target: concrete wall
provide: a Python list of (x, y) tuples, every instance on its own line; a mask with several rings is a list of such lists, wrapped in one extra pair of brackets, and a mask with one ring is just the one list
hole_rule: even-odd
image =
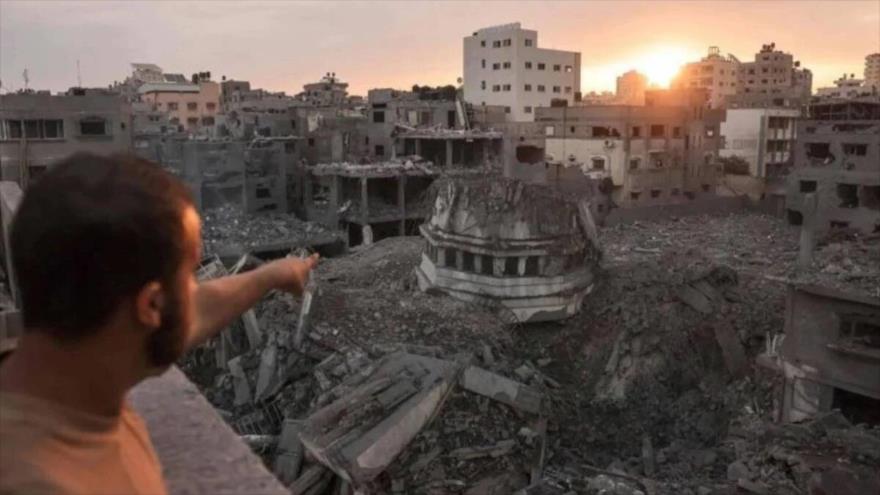
[[(31, 176), (36, 176), (54, 163), (76, 152), (85, 151), (100, 154), (109, 154), (132, 151), (132, 124), (131, 107), (118, 96), (107, 94), (94, 94), (87, 92), (82, 95), (16, 94), (0, 95), (0, 166), (3, 180), (21, 182), (20, 171), (23, 164), (27, 163)], [(41, 130), (43, 137), (16, 137), (13, 133), (11, 121), (55, 121), (61, 120), (63, 128), (61, 134), (49, 137)], [(83, 135), (80, 124), (84, 120), (104, 121), (104, 135)]]

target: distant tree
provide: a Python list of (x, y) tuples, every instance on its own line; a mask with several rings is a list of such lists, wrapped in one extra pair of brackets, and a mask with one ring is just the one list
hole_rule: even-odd
[(412, 87), (412, 92), (417, 94), (421, 92), (422, 88), (417, 84), (414, 84)]

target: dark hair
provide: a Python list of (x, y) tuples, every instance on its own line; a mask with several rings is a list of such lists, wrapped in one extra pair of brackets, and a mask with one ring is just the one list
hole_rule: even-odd
[(58, 163), (28, 188), (13, 220), (11, 239), (12, 260), (20, 293), (25, 328), (50, 332), (56, 338), (74, 340), (93, 331), (103, 324), (124, 298), (131, 296), (152, 279), (169, 284), (183, 261), (185, 238), (182, 217), (185, 207), (193, 203), (187, 187), (157, 164), (129, 155), (101, 156), (90, 153), (77, 153)]

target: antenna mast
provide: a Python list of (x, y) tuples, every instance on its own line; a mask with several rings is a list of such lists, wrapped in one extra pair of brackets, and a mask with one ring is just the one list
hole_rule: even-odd
[(80, 65), (80, 61), (78, 58), (76, 62), (77, 70), (77, 87), (82, 88), (81, 76)]

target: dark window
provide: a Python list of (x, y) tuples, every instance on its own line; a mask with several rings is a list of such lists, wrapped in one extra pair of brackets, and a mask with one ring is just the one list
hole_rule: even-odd
[(677, 188), (672, 188), (671, 193), (672, 196), (677, 196), (680, 194), (680, 190)]
[(530, 256), (526, 258), (525, 272), (525, 276), (538, 276), (539, 274), (538, 270), (539, 264), (539, 258), (536, 256)]
[(561, 65), (559, 64), (554, 64), (553, 67), (553, 71), (557, 71), (557, 72), (561, 71)]
[(867, 152), (868, 144), (850, 144), (844, 143), (842, 146), (845, 155), (866, 156)]
[(494, 275), (494, 258), (489, 255), (482, 255), (482, 260), (481, 273), (485, 275)]
[(41, 121), (37, 120), (24, 120), (25, 126), (25, 137), (28, 138), (37, 139), (41, 138)]
[(7, 134), (6, 138), (11, 139), (18, 139), (22, 138), (22, 122), (19, 120), (6, 120)]
[(630, 198), (633, 200), (638, 200), (640, 195), (640, 193), (638, 192), (631, 192), (630, 194)]
[(859, 206), (858, 187), (854, 184), (847, 184), (839, 183), (837, 186), (837, 193), (838, 197), (841, 201), (838, 207), (845, 208), (856, 208)]
[(457, 268), (456, 262), (457, 256), (457, 250), (453, 248), (447, 248), (445, 251), (445, 266), (451, 268)]
[(662, 125), (650, 125), (650, 136), (653, 138), (661, 138), (665, 136), (665, 127)]
[(504, 275), (509, 276), (518, 276), (518, 268), (519, 258), (515, 257), (506, 257), (505, 260)]
[(800, 183), (800, 192), (804, 193), (815, 192), (817, 189), (817, 181), (813, 181), (801, 180)]
[(211, 111), (215, 110), (216, 107), (216, 103), (212, 102), (207, 102), (206, 105), (207, 110)]
[(375, 151), (375, 155), (379, 157), (385, 156), (384, 155), (384, 145), (375, 145), (374, 149)]
[(527, 61), (526, 63), (525, 61), (525, 69), (532, 69), (532, 62)]
[(629, 169), (631, 170), (635, 170), (639, 168), (640, 163), (640, 159), (638, 158), (631, 158), (629, 162)]
[(675, 127), (673, 127), (673, 138), (680, 138), (681, 136), (681, 128), (677, 126)]
[(203, 117), (202, 120), (202, 125), (211, 126), (209, 125), (214, 125), (215, 122), (214, 117)]
[(604, 170), (605, 168), (605, 159), (603, 158), (592, 158), (591, 161), (591, 165), (593, 170)]
[(471, 272), (475, 272), (475, 258), (473, 253), (465, 251), (463, 251), (462, 256), (463, 254), (462, 271)]
[(591, 130), (592, 132), (592, 137), (597, 138), (602, 138), (609, 137), (610, 132), (608, 127), (598, 126), (592, 126)]
[(384, 123), (385, 121), (385, 112), (383, 111), (374, 111), (373, 114), (373, 122), (376, 123)]
[(633, 126), (631, 129), (631, 137), (640, 137), (641, 133), (641, 130), (639, 126)]
[(308, 138), (308, 146), (310, 147), (314, 147), (315, 145), (315, 139), (313, 138)]
[(791, 209), (787, 209), (787, 219), (789, 225), (798, 226), (802, 225), (803, 221), (803, 216), (801, 212)]
[(197, 110), (198, 108), (198, 103), (196, 102), (188, 102), (187, 105), (187, 109), (190, 110)]
[(538, 63), (537, 66), (537, 70), (541, 70), (541, 71), (545, 70), (546, 66), (544, 63)]
[(652, 189), (650, 192), (652, 198), (656, 198), (660, 197), (661, 191), (656, 189)]
[(255, 194), (256, 198), (261, 199), (271, 198), (270, 190), (267, 188), (257, 188)]
[(833, 221), (833, 220), (829, 222), (830, 229), (844, 229), (849, 227), (849, 222), (843, 221)]
[(107, 135), (107, 128), (105, 119), (95, 118), (91, 119), (84, 119), (80, 121), (80, 134), (90, 136), (100, 136)]

